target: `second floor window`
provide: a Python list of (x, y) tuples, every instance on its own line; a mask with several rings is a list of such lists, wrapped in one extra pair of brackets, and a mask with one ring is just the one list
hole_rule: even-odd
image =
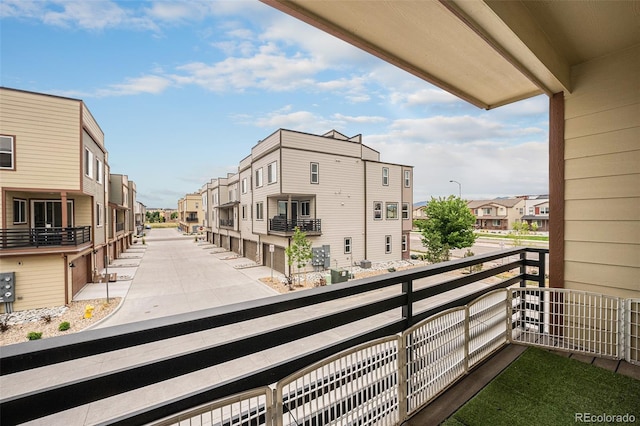
[(14, 169), (14, 138), (11, 136), (0, 136), (0, 169)]
[(382, 185), (387, 186), (389, 185), (389, 168), (385, 167), (383, 167), (382, 170)]
[(256, 170), (255, 175), (255, 184), (256, 188), (258, 187), (262, 187), (263, 183), (263, 170), (264, 169), (260, 168)]
[(402, 219), (408, 220), (409, 218), (409, 203), (403, 203), (402, 206)]
[(99, 203), (97, 203), (96, 210), (96, 226), (99, 227), (103, 226), (103, 205)]
[(405, 170), (404, 173), (404, 186), (407, 188), (409, 188), (411, 183), (411, 178), (410, 180), (411, 175), (409, 170)]
[(263, 220), (264, 218), (263, 202), (259, 202), (257, 203), (256, 204), (256, 219), (259, 220)]
[(242, 205), (242, 219), (245, 220), (247, 219), (247, 207), (246, 205)]
[(13, 223), (16, 224), (23, 224), (27, 223), (26, 217), (27, 201), (23, 199), (14, 199), (13, 202), (14, 209), (13, 214), (14, 218)]
[(96, 159), (96, 168), (95, 172), (96, 172), (95, 178), (98, 183), (102, 183), (103, 169), (103, 164), (101, 160), (97, 158)]
[(378, 201), (374, 201), (373, 206), (373, 216), (374, 220), (381, 220), (382, 218), (382, 202)]
[(269, 184), (277, 182), (277, 171), (276, 162), (272, 162), (274, 163), (269, 164), (267, 168), (268, 180)]
[(310, 216), (310, 201), (304, 201), (300, 202), (300, 209), (301, 213), (299, 213), (303, 216)]
[(390, 203), (386, 203), (386, 219), (398, 219), (398, 203), (392, 202)]
[(319, 163), (310, 163), (310, 183), (313, 184), (318, 184), (319, 182)]
[(540, 214), (549, 214), (549, 207), (541, 207), (540, 210)]
[(246, 194), (247, 192), (247, 178), (244, 178), (243, 177), (241, 186), (242, 194)]
[(492, 209), (490, 208), (483, 208), (482, 211), (484, 215), (491, 215), (492, 211)]

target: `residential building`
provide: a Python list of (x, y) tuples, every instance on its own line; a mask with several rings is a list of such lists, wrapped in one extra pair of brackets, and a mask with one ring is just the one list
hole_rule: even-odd
[(476, 228), (486, 230), (510, 230), (515, 222), (519, 221), (524, 213), (525, 201), (523, 196), (518, 198), (498, 198), (491, 200), (472, 200), (467, 202), (468, 207), (476, 217)]
[(208, 210), (203, 212), (208, 221), (206, 228), (209, 241), (284, 273), (289, 273), (285, 252), (297, 227), (306, 233), (317, 252), (312, 263), (316, 268), (345, 267), (362, 260), (379, 261), (409, 258), (409, 235), (412, 226), (413, 182), (413, 167), (382, 162), (378, 152), (362, 144), (361, 135), (348, 137), (334, 130), (323, 135), (317, 135), (281, 129), (261, 141), (251, 149), (251, 154), (240, 161), (237, 173), (215, 179), (201, 187), (200, 196), (202, 204), (207, 203)]
[[(115, 253), (109, 246), (117, 221), (126, 216), (127, 204), (110, 204), (110, 174), (103, 132), (87, 107), (81, 100), (5, 88), (0, 88), (0, 185), (2, 192), (0, 203), (1, 232), (0, 237), (0, 273), (15, 273), (15, 299), (10, 306), (5, 305), (3, 309), (21, 310), (69, 304), (73, 297), (86, 283), (91, 282), (93, 272), (103, 270), (105, 256), (112, 259)], [(113, 208), (122, 209), (121, 215), (111, 214)]]
[(134, 199), (136, 191), (134, 182), (129, 180), (127, 175), (117, 174), (110, 174), (109, 181), (109, 201), (110, 223), (109, 231), (110, 261), (119, 257), (123, 251), (127, 249), (131, 244), (133, 235), (135, 228), (133, 211)]
[(142, 203), (136, 200), (134, 207), (134, 219), (135, 231), (137, 235), (141, 235), (143, 231), (144, 225), (146, 218), (146, 206)]
[(197, 233), (202, 225), (199, 218), (200, 210), (201, 197), (199, 193), (186, 194), (186, 195), (178, 201), (178, 218), (179, 228), (182, 232), (189, 233)]
[(527, 223), (531, 226), (535, 226), (537, 231), (545, 232), (549, 231), (549, 195), (534, 195), (532, 196), (527, 196), (525, 200), (524, 214), (521, 218), (522, 221)]

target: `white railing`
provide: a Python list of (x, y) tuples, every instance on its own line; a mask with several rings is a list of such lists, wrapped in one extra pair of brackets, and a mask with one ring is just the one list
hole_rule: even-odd
[(640, 365), (640, 299), (624, 299), (572, 290), (524, 287), (495, 290), (476, 299), (465, 306), (444, 311), (408, 329), (400, 335), (381, 338), (344, 351), (301, 370), (275, 384), (274, 389), (262, 388), (191, 410), (158, 422), (153, 425), (254, 425), (277, 426), (306, 425), (350, 425), (355, 424), (398, 425), (438, 396), (473, 368), (507, 343), (515, 343), (625, 360)]

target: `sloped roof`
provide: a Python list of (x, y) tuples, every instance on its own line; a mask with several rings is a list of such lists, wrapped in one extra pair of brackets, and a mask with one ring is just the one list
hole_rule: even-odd
[(503, 206), (509, 208), (513, 207), (520, 202), (524, 200), (520, 198), (507, 198), (505, 199), (479, 200), (472, 200), (467, 202), (468, 207), (472, 209), (479, 208), (486, 205), (498, 205)]

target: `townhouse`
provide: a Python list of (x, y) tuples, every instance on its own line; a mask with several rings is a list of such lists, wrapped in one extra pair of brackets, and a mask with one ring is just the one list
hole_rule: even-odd
[[(120, 217), (125, 218), (132, 199), (123, 200), (112, 206), (110, 199), (110, 184), (113, 180), (108, 164), (108, 155), (104, 141), (104, 133), (82, 100), (42, 94), (0, 87), (0, 222), (0, 277), (9, 278), (15, 284), (10, 295), (3, 294), (0, 307), (3, 312), (64, 305), (87, 283), (92, 281), (93, 273), (102, 270), (105, 261), (117, 257), (117, 238), (121, 239), (120, 251), (127, 247), (130, 241), (128, 228), (124, 224), (119, 235), (114, 230)], [(133, 183), (126, 182), (129, 197), (134, 196)], [(124, 209), (122, 213), (111, 213), (117, 209)]]
[(177, 211), (178, 215), (178, 226), (181, 231), (185, 233), (195, 233), (199, 231), (202, 224), (200, 220), (200, 207), (201, 197), (199, 193), (186, 194), (186, 195), (178, 201), (178, 207)]
[(491, 200), (472, 200), (467, 202), (468, 207), (476, 217), (476, 228), (488, 230), (507, 230), (511, 229), (514, 223), (521, 220), (522, 215), (524, 214), (525, 202), (525, 197), (515, 197), (513, 198), (499, 198)]
[(283, 129), (279, 129), (253, 147), (250, 154), (240, 161), (237, 173), (214, 179), (202, 186), (200, 193), (208, 241), (284, 273), (289, 273), (285, 252), (297, 227), (304, 231), (312, 243), (315, 253), (311, 263), (314, 268), (343, 267), (365, 260), (374, 261), (409, 259), (409, 235), (412, 225), (413, 183), (413, 166), (381, 162), (379, 153), (363, 144), (361, 135), (348, 137), (336, 131), (318, 135)]
[(549, 231), (549, 195), (538, 195), (536, 196), (527, 196), (525, 201), (524, 214), (521, 218), (521, 220), (531, 225), (535, 224), (537, 231), (542, 231), (546, 232)]

